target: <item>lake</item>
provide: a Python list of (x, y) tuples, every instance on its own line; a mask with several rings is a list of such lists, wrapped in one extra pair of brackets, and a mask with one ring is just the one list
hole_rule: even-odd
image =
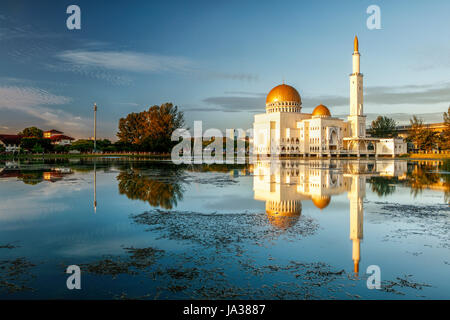
[[(388, 159), (263, 161), (247, 165), (175, 165), (170, 162), (121, 158), (22, 160), (0, 162), (0, 299), (353, 299), (450, 299), (450, 161), (413, 161)], [(81, 270), (81, 290), (68, 290), (66, 267), (77, 264)], [(381, 288), (367, 288), (373, 266), (380, 270)]]

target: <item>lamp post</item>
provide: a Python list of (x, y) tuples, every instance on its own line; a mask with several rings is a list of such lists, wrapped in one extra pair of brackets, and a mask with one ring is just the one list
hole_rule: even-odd
[(96, 153), (96, 119), (97, 107), (96, 103), (94, 103), (94, 153)]

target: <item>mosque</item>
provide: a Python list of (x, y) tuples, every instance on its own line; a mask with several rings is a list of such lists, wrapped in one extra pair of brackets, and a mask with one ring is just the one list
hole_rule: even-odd
[(366, 118), (363, 107), (363, 75), (360, 71), (360, 57), (358, 40), (356, 36), (354, 40), (353, 65), (353, 71), (350, 77), (350, 114), (346, 121), (332, 116), (330, 109), (321, 104), (316, 107), (311, 114), (302, 112), (302, 103), (301, 96), (295, 88), (284, 83), (273, 88), (268, 94), (266, 100), (266, 113), (255, 115), (253, 127), (254, 136), (253, 141), (253, 154), (258, 155), (306, 156), (328, 157), (335, 156), (393, 156), (407, 153), (407, 144), (401, 139), (383, 139), (366, 136)]

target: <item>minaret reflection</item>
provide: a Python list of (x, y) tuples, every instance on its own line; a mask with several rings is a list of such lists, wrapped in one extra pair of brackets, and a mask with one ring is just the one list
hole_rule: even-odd
[(311, 160), (307, 161), (297, 160), (263, 161), (255, 163), (253, 168), (254, 176), (253, 181), (254, 199), (266, 201), (266, 212), (270, 223), (279, 228), (285, 229), (294, 225), (300, 218), (302, 210), (302, 201), (311, 201), (316, 207), (322, 211), (330, 205), (332, 196), (347, 192), (350, 206), (349, 218), (350, 226), (349, 236), (352, 242), (352, 259), (355, 273), (359, 274), (359, 266), (361, 259), (361, 241), (363, 237), (363, 220), (364, 212), (363, 201), (366, 194), (366, 178), (376, 176), (405, 176), (406, 166), (398, 165), (392, 160), (357, 160), (343, 161), (327, 159), (328, 160)]
[(354, 175), (351, 178), (351, 188), (348, 193), (348, 197), (350, 201), (350, 238), (352, 241), (352, 259), (354, 263), (354, 270), (355, 274), (359, 274), (359, 263), (361, 259), (360, 248), (360, 243), (363, 238), (363, 214), (364, 216), (363, 200), (365, 196), (366, 176)]
[(96, 191), (96, 162), (94, 159), (94, 200), (93, 204), (94, 208), (94, 213), (96, 213), (97, 208)]

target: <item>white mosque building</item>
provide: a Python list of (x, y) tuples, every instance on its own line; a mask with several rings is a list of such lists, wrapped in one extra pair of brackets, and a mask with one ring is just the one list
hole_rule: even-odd
[(363, 107), (363, 76), (360, 72), (360, 56), (357, 37), (355, 36), (353, 58), (353, 72), (350, 76), (350, 114), (346, 121), (332, 116), (330, 110), (322, 104), (316, 106), (312, 113), (303, 113), (301, 97), (296, 89), (284, 83), (273, 88), (266, 97), (266, 113), (255, 115), (253, 127), (253, 154), (258, 155), (307, 156), (326, 156), (353, 155), (358, 156), (383, 155), (394, 156), (406, 153), (407, 149), (406, 143), (400, 138), (383, 139), (366, 136), (366, 118)]

